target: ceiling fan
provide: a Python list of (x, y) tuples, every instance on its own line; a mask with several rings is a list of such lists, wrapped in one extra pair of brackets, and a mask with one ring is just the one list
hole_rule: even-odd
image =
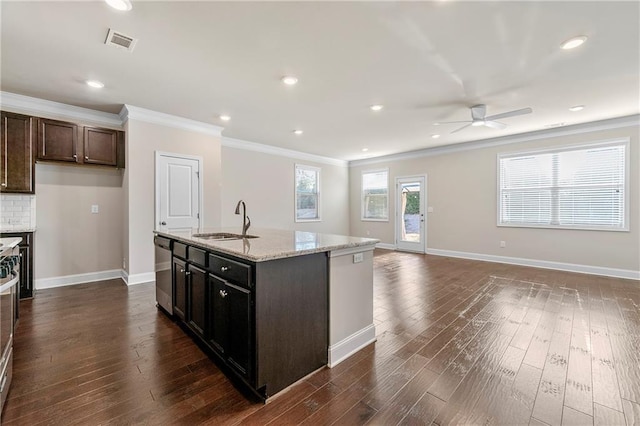
[(525, 108), (488, 116), (486, 116), (486, 105), (482, 104), (479, 104), (474, 106), (470, 107), (472, 119), (471, 121), (461, 121), (439, 122), (438, 125), (442, 124), (463, 123), (469, 123), (451, 132), (452, 133), (458, 132), (470, 126), (483, 126), (501, 130), (507, 127), (507, 125), (494, 120), (532, 113), (532, 108)]

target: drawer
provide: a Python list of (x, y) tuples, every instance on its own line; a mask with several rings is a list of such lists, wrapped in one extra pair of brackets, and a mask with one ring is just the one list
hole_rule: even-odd
[(209, 268), (210, 272), (224, 279), (249, 287), (251, 280), (251, 266), (247, 265), (222, 257), (210, 253), (209, 258)]
[(195, 264), (196, 264), (202, 267), (206, 267), (206, 252), (203, 250), (193, 247), (189, 246), (188, 249), (188, 260)]
[(173, 248), (173, 255), (179, 257), (183, 259), (187, 259), (187, 245), (174, 241)]

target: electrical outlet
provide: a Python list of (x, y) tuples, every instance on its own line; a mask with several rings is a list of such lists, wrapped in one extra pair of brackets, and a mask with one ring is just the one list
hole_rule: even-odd
[(96, 214), (99, 213), (99, 205), (92, 205), (91, 208), (91, 212), (92, 214)]
[(434, 212), (434, 208), (431, 206), (430, 205), (427, 209), (428, 214), (429, 213), (433, 213)]
[(126, 258), (123, 258), (122, 263), (122, 268), (126, 270)]
[(505, 248), (506, 246), (506, 241), (500, 241), (500, 246), (501, 248)]
[(363, 257), (364, 259), (363, 253), (355, 253), (353, 256), (353, 263), (358, 263), (363, 262)]

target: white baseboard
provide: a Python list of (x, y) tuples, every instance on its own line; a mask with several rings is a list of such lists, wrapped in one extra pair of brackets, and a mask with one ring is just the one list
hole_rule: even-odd
[(124, 281), (128, 286), (145, 283), (150, 282), (155, 282), (155, 273), (153, 272), (143, 273), (130, 275), (123, 270), (122, 273), (122, 277)]
[(391, 250), (395, 250), (396, 248), (397, 247), (393, 244), (383, 243), (377, 243), (376, 246), (376, 248), (386, 249)]
[(118, 278), (122, 278), (122, 270), (118, 269), (111, 270), (88, 273), (47, 278), (37, 279), (35, 281), (35, 289), (45, 289), (71, 285), (92, 282)]
[(371, 324), (342, 340), (334, 345), (330, 345), (328, 349), (328, 366), (332, 368), (353, 354), (369, 344), (376, 341), (375, 326)]
[(582, 273), (628, 279), (640, 280), (640, 271), (585, 265), (540, 260), (491, 255), (476, 253), (434, 249), (427, 249), (427, 254), (441, 256), (460, 258), (510, 264), (548, 269), (560, 270), (564, 271)]

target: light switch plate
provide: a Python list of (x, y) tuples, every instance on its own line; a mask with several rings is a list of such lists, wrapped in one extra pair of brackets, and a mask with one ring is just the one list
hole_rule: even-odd
[(353, 263), (359, 263), (363, 261), (363, 253), (355, 253), (353, 256)]
[(99, 213), (99, 205), (92, 205), (91, 208), (91, 212), (92, 214), (96, 214)]

